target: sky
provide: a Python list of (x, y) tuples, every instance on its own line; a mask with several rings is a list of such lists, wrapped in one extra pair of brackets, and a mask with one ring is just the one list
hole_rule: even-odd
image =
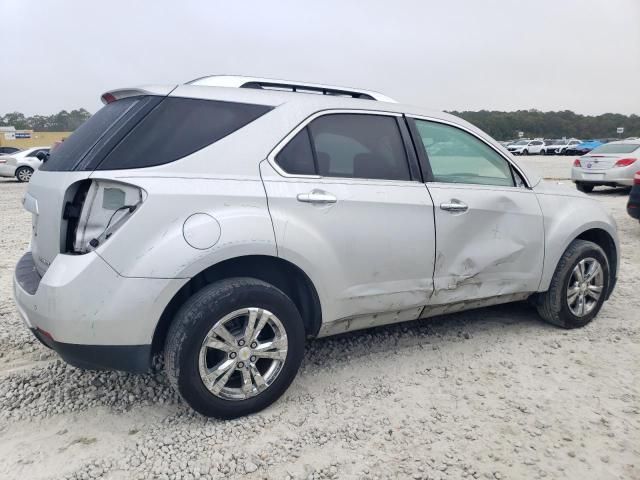
[(237, 74), (357, 87), (379, 91), (402, 102), (438, 110), (568, 110), (591, 115), (606, 113), (640, 114), (640, 0), (488, 0), (282, 1), (152, 1), (0, 0), (0, 114), (12, 111), (44, 115), (82, 107), (94, 113), (100, 107), (99, 94), (114, 88), (150, 84), (178, 84), (209, 74)]

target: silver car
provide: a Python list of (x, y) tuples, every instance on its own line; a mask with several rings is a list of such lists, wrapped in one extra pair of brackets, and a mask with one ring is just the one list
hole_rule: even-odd
[(31, 246), (15, 267), (14, 290), (17, 308), (34, 335), (75, 367), (148, 371), (154, 354), (163, 352), (169, 380), (190, 406), (206, 415), (228, 418), (255, 412), (274, 402), (291, 384), (303, 359), (305, 339), (492, 305), (529, 299), (546, 321), (566, 329), (589, 324), (614, 289), (619, 261), (618, 238), (613, 220), (598, 201), (563, 185), (544, 181), (518, 164), (509, 152), (483, 132), (456, 116), (396, 103), (378, 92), (269, 79), (213, 76), (178, 85), (125, 88), (103, 94), (105, 106), (56, 149), (32, 178), (23, 202), (33, 219)]
[(575, 160), (572, 168), (571, 177), (578, 190), (585, 192), (591, 192), (595, 186), (632, 186), (635, 172), (640, 171), (640, 140), (631, 140), (615, 141), (600, 146)]

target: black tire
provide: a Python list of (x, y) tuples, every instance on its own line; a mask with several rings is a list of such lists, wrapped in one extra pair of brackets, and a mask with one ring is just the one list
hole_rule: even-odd
[[(566, 329), (578, 328), (590, 323), (600, 310), (605, 300), (609, 288), (610, 276), (609, 262), (605, 253), (598, 245), (592, 242), (583, 240), (574, 240), (565, 251), (559, 261), (551, 281), (549, 290), (539, 295), (537, 305), (538, 314), (547, 322)], [(589, 257), (595, 258), (600, 264), (603, 271), (604, 283), (602, 293), (592, 311), (581, 317), (575, 315), (571, 312), (567, 300), (567, 290), (571, 273), (580, 260)]]
[[(171, 384), (185, 401), (195, 410), (206, 416), (229, 419), (257, 412), (265, 408), (277, 400), (287, 389), (295, 377), (302, 361), (304, 352), (305, 334), (302, 318), (294, 303), (282, 291), (263, 281), (251, 278), (231, 278), (216, 282), (205, 287), (189, 298), (176, 314), (168, 333), (165, 345), (165, 368)], [(258, 307), (268, 310), (278, 317), (286, 332), (288, 344), (287, 354), (281, 371), (271, 384), (263, 391), (250, 398), (239, 400), (230, 400), (219, 397), (210, 392), (204, 384), (199, 372), (199, 354), (204, 338), (217, 321), (232, 312), (247, 307)]]
[(528, 150), (524, 149), (526, 150), (523, 150), (522, 155), (527, 155), (529, 154)]
[(20, 182), (22, 183), (29, 182), (32, 175), (34, 171), (33, 169), (27, 166), (21, 166), (16, 170), (15, 175), (16, 179)]
[(580, 182), (576, 182), (576, 188), (580, 191), (585, 193), (589, 193), (593, 191), (594, 187), (595, 186), (591, 184), (587, 184)]

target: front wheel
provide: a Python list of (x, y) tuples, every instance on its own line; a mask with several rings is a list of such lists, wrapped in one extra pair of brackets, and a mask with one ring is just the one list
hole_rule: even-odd
[(21, 182), (29, 182), (33, 174), (34, 170), (31, 168), (26, 166), (22, 166), (17, 169), (15, 175), (18, 181)]
[(522, 155), (527, 155), (529, 154), (528, 150), (523, 150)]
[(574, 240), (563, 254), (556, 268), (548, 291), (540, 295), (537, 307), (540, 316), (548, 322), (566, 329), (581, 327), (589, 323), (597, 315), (603, 304), (609, 288), (610, 272), (608, 259), (602, 248), (593, 242), (582, 240)]
[(165, 349), (166, 370), (171, 383), (185, 401), (203, 415), (226, 419), (242, 416), (262, 410), (277, 400), (287, 389), (295, 377), (303, 358), (305, 333), (303, 323), (295, 304), (281, 291), (268, 283), (252, 278), (233, 278), (219, 281), (205, 287), (189, 298), (176, 315), (168, 333)]

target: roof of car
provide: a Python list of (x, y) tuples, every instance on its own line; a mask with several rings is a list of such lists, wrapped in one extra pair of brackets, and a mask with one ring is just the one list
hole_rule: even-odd
[(623, 139), (625, 140), (621, 140), (608, 142), (608, 144), (623, 144), (640, 145), (640, 139)]

